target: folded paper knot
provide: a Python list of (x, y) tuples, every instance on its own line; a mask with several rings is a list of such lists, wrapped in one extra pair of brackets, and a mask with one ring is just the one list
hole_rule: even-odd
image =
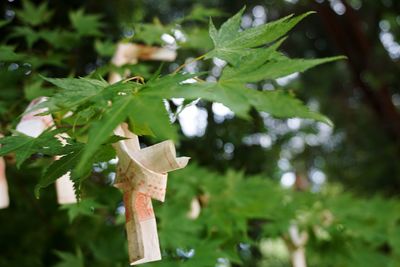
[(115, 130), (115, 134), (129, 139), (120, 141), (114, 145), (118, 157), (116, 186), (124, 191), (124, 199), (126, 222), (126, 228), (128, 236), (128, 248), (131, 265), (154, 261), (161, 259), (156, 223), (151, 200), (153, 198), (160, 201), (164, 201), (165, 197), (167, 182), (167, 173), (171, 171), (185, 167), (189, 161), (188, 157), (177, 158), (174, 145), (171, 141), (165, 141), (158, 144), (141, 149), (139, 144), (138, 137), (129, 131), (127, 124), (123, 123)]

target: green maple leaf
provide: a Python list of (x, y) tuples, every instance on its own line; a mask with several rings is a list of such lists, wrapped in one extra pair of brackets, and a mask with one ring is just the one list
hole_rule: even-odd
[(60, 79), (56, 78), (47, 78), (43, 77), (43, 79), (51, 83), (56, 86), (60, 89), (54, 96), (47, 101), (42, 104), (37, 106), (37, 108), (44, 106), (48, 107), (51, 112), (62, 110), (70, 110), (81, 105), (91, 101), (98, 96), (101, 91), (105, 89), (109, 85), (105, 81), (83, 78), (79, 79), (71, 78)]
[(158, 22), (156, 22), (152, 24), (148, 23), (144, 23), (139, 25), (135, 27), (135, 34), (133, 38), (136, 40), (144, 41), (143, 42), (148, 45), (161, 44), (163, 43), (161, 37), (164, 33), (168, 33), (171, 31), (171, 27), (163, 25)]
[(67, 57), (64, 53), (56, 53), (52, 51), (50, 51), (45, 55), (30, 55), (30, 56), (26, 61), (30, 63), (35, 68), (39, 68), (44, 65), (51, 66), (65, 67), (65, 66), (64, 62)]
[(7, 61), (5, 62), (14, 61), (19, 61), (25, 59), (27, 56), (25, 54), (17, 53), (15, 51), (15, 47), (7, 45), (0, 45), (0, 61)]
[(63, 49), (68, 50), (78, 42), (80, 37), (74, 32), (63, 29), (55, 29), (53, 30), (41, 30), (40, 33), (41, 38), (56, 49)]
[(77, 253), (76, 255), (68, 252), (56, 251), (55, 254), (62, 260), (53, 266), (55, 267), (84, 267), (84, 258), (82, 253), (80, 249), (77, 249)]
[[(78, 177), (83, 175), (89, 168), (91, 160), (104, 142), (111, 136), (113, 131), (121, 122), (128, 121), (131, 129), (136, 133), (154, 135), (160, 138), (176, 138), (176, 132), (170, 123), (168, 115), (162, 103), (164, 99), (181, 97), (191, 101), (200, 98), (205, 100), (222, 103), (234, 111), (239, 117), (248, 118), (248, 113), (251, 108), (279, 117), (298, 117), (315, 119), (330, 124), (330, 120), (318, 113), (311, 111), (300, 101), (290, 94), (281, 90), (271, 91), (260, 91), (247, 88), (247, 82), (259, 82), (265, 79), (273, 79), (291, 74), (295, 72), (301, 72), (319, 64), (339, 59), (340, 57), (307, 60), (299, 59), (289, 59), (277, 51), (278, 47), (285, 39), (275, 40), (288, 31), (299, 21), (309, 13), (293, 18), (289, 17), (249, 30), (238, 32), (242, 11), (222, 25), (218, 32), (211, 27), (210, 33), (217, 47), (210, 53), (219, 53), (225, 49), (231, 50), (229, 60), (240, 59), (236, 64), (229, 65), (224, 69), (220, 79), (216, 82), (192, 81), (194, 77), (203, 75), (202, 73), (190, 74), (175, 73), (163, 76), (154, 75), (146, 84), (140, 84), (135, 82), (123, 81), (109, 86), (106, 82), (86, 78), (80, 79), (46, 79), (62, 90), (44, 104), (52, 111), (56, 110), (73, 110), (76, 116), (88, 116), (85, 112), (93, 106), (99, 107), (96, 121), (87, 123), (88, 135), (88, 141), (72, 173)], [(276, 41), (268, 47), (259, 47), (262, 43)], [(247, 51), (238, 57), (243, 50)]]
[(242, 31), (239, 31), (240, 28), (241, 18), (245, 8), (243, 8), (235, 15), (224, 23), (219, 30), (216, 29), (211, 19), (209, 32), (214, 44), (214, 49), (206, 54), (206, 58), (218, 57), (219, 58), (225, 60), (234, 65), (238, 64), (243, 56), (253, 53), (253, 48), (261, 46), (274, 41), (286, 34), (291, 29), (301, 20), (313, 12), (309, 12), (296, 17), (290, 15), (279, 20)]
[(65, 174), (70, 173), (70, 179), (74, 182), (75, 188), (75, 193), (79, 196), (79, 185), (82, 180), (90, 174), (93, 164), (99, 162), (106, 162), (114, 158), (115, 158), (115, 152), (109, 143), (117, 142), (122, 139), (114, 136), (105, 142), (107, 143), (96, 147), (94, 154), (89, 160), (79, 175), (74, 171), (74, 167), (79, 163), (86, 148), (83, 143), (72, 142), (70, 139), (67, 139), (68, 145), (64, 146), (55, 152), (59, 155), (63, 155), (62, 157), (55, 161), (45, 169), (39, 181), (35, 187), (35, 196), (39, 199), (40, 190), (52, 184), (59, 178)]
[(127, 118), (129, 112), (133, 107), (133, 97), (131, 96), (124, 97), (122, 96), (117, 99), (113, 102), (112, 107), (106, 111), (103, 117), (98, 121), (93, 124), (89, 131), (88, 142), (78, 163), (75, 169), (76, 176), (81, 176), (88, 167), (90, 160), (101, 145), (103, 143), (107, 140), (115, 128), (122, 122)]
[[(35, 187), (35, 194), (36, 198), (39, 198), (41, 189), (46, 187), (55, 182), (59, 178), (65, 174), (71, 171), (73, 167), (77, 164), (82, 154), (83, 146), (77, 149), (55, 161), (46, 169), (38, 183)], [(71, 177), (72, 181), (74, 177)]]
[(61, 130), (54, 130), (52, 131), (46, 131), (37, 137), (36, 138), (28, 136), (18, 132), (16, 132), (16, 135), (12, 136), (5, 137), (0, 139), (0, 144), (2, 144), (0, 151), (0, 156), (3, 156), (9, 153), (14, 152), (16, 153), (16, 164), (19, 169), (22, 163), (32, 155), (36, 153), (41, 153), (47, 155), (58, 155), (63, 149), (61, 142), (54, 136), (61, 132)]
[(81, 9), (76, 11), (69, 14), (70, 19), (73, 26), (76, 30), (79, 35), (84, 36), (100, 36), (101, 34), (100, 29), (103, 25), (100, 21), (101, 17), (98, 15), (91, 15), (85, 14), (83, 10)]
[[(330, 120), (321, 114), (312, 111), (299, 100), (293, 96), (281, 90), (271, 91), (259, 91), (252, 89), (246, 87), (246, 79), (242, 80), (228, 80), (227, 77), (222, 76), (218, 82), (199, 82), (186, 84), (181, 83), (194, 75), (177, 74), (166, 76), (154, 82), (149, 82), (141, 92), (143, 96), (150, 96), (156, 98), (177, 98), (194, 99), (201, 98), (205, 100), (222, 103), (228, 107), (240, 117), (244, 118), (248, 118), (248, 112), (253, 106), (256, 110), (266, 112), (276, 117), (297, 117), (315, 119), (326, 123), (330, 125), (332, 124)], [(310, 65), (307, 61), (299, 66), (302, 67)], [(161, 86), (166, 81), (167, 86)], [(231, 73), (235, 70), (230, 69)], [(260, 60), (256, 57), (255, 60)]]
[(90, 198), (87, 198), (83, 199), (78, 203), (62, 205), (60, 208), (62, 210), (67, 210), (68, 215), (70, 223), (77, 217), (81, 215), (88, 216), (93, 216), (94, 212), (95, 209), (104, 207), (103, 205)]
[[(84, 79), (58, 79), (44, 78), (49, 82), (55, 85), (61, 89), (57, 94), (36, 108), (45, 107), (49, 108), (50, 112), (62, 110), (75, 110), (80, 117), (80, 112), (86, 112), (87, 109), (82, 108), (92, 105), (101, 106), (105, 109), (100, 120), (89, 125), (88, 142), (80, 158), (79, 163), (75, 171), (77, 176), (81, 176), (87, 168), (91, 159), (101, 144), (107, 140), (117, 125), (126, 120), (129, 120), (133, 129), (137, 129), (142, 133), (153, 133), (159, 137), (176, 137), (176, 132), (170, 124), (168, 115), (163, 105), (163, 99), (161, 94), (158, 98), (150, 97), (146, 97), (140, 93), (140, 84), (129, 82), (128, 83), (122, 82), (110, 85), (103, 81), (83, 78)], [(112, 106), (108, 106), (108, 100), (112, 100)], [(151, 121), (151, 130), (147, 125), (148, 121)], [(168, 82), (163, 86), (168, 86)], [(62, 163), (53, 163), (57, 165)]]
[(112, 42), (109, 40), (104, 41), (96, 40), (94, 46), (95, 44), (95, 49), (98, 54), (102, 56), (109, 57), (113, 56), (115, 52), (116, 48), (116, 44)]
[(221, 76), (218, 82), (225, 83), (245, 83), (258, 82), (267, 79), (274, 79), (292, 74), (296, 72), (303, 72), (311, 68), (321, 64), (346, 58), (341, 56), (317, 59), (291, 59), (277, 52), (276, 50), (285, 39), (281, 39), (274, 44), (267, 48), (263, 48), (253, 49), (251, 54), (242, 57), (240, 63), (234, 66), (229, 66), (225, 67)]
[(24, 94), (26, 99), (31, 101), (36, 98), (43, 96), (48, 96), (53, 95), (54, 92), (51, 89), (43, 87), (43, 80), (34, 78), (30, 83), (25, 84), (24, 89)]
[(196, 21), (207, 22), (210, 16), (211, 17), (219, 17), (224, 15), (225, 14), (218, 9), (214, 8), (207, 8), (201, 5), (197, 4), (196, 4), (189, 14), (185, 17), (184, 16), (183, 21)]
[(53, 14), (53, 12), (48, 9), (47, 4), (46, 2), (43, 3), (37, 6), (33, 4), (28, 0), (24, 0), (23, 3), (23, 8), (20, 10), (16, 10), (16, 14), (19, 19), (26, 24), (33, 26), (37, 26), (49, 21), (51, 18)]
[(144, 95), (138, 95), (138, 97), (134, 98), (132, 108), (129, 113), (129, 119), (132, 129), (136, 134), (141, 135), (149, 135), (154, 137), (159, 140), (163, 140), (168, 139), (177, 140), (177, 129), (171, 124), (168, 113), (163, 103), (163, 99), (162, 94), (157, 97), (147, 97)]
[(6, 25), (10, 23), (10, 20), (0, 20), (0, 28), (5, 26)]
[(24, 37), (29, 48), (31, 48), (41, 37), (41, 35), (30, 27), (24, 26), (16, 26), (18, 27), (14, 27), (13, 31), (9, 36), (10, 38), (17, 37)]

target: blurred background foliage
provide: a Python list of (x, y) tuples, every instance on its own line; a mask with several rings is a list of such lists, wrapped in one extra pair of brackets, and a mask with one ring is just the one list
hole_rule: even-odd
[[(0, 23), (0, 100), (1, 132), (8, 135), (31, 99), (52, 94), (53, 89), (44, 85), (38, 74), (59, 77), (105, 74), (114, 67), (108, 65), (118, 40), (124, 39), (149, 45), (165, 45), (178, 47), (178, 57), (175, 63), (164, 63), (169, 71), (205, 51), (212, 45), (207, 33), (208, 17), (212, 16), (217, 25), (246, 5), (247, 9), (242, 19), (242, 28), (253, 27), (293, 13), (299, 14), (311, 10), (318, 12), (302, 22), (294, 29), (281, 49), (292, 57), (322, 57), (344, 54), (349, 60), (324, 65), (302, 74), (296, 74), (255, 85), (267, 90), (284, 87), (305, 101), (310, 107), (328, 116), (336, 124), (333, 128), (321, 123), (295, 118), (280, 121), (262, 113), (253, 112), (251, 122), (238, 119), (225, 106), (200, 102), (183, 110), (179, 115), (180, 141), (179, 153), (193, 157), (195, 164), (170, 176), (166, 203), (155, 206), (164, 260), (147, 266), (290, 266), (291, 241), (288, 235), (289, 226), (295, 224), (308, 235), (306, 253), (308, 266), (400, 266), (400, 125), (400, 81), (398, 77), (400, 53), (400, 2), (393, 0), (266, 0), (260, 1), (206, 0), (202, 2), (185, 0), (141, 1), (118, 0), (112, 1), (35, 1), (5, 0), (0, 3), (1, 16)], [(0, 266), (128, 266), (123, 222), (124, 218), (120, 192), (109, 184), (114, 171), (108, 166), (97, 166), (90, 180), (85, 184), (83, 201), (78, 205), (57, 206), (53, 189), (44, 190), (39, 201), (34, 198), (33, 190), (45, 159), (25, 165), (17, 171), (10, 156), (6, 162), (11, 201), (10, 208), (0, 211)], [(220, 75), (224, 63), (216, 59), (209, 63), (188, 64), (185, 69), (211, 70), (210, 81)], [(147, 77), (157, 69), (158, 62), (145, 62), (129, 67)], [(197, 219), (188, 219), (191, 203), (197, 201), (202, 208)], [(179, 108), (181, 100), (172, 100), (167, 103), (171, 111)]]

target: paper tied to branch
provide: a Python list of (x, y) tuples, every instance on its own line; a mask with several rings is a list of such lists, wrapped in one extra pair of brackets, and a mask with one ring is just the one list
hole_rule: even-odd
[[(131, 43), (124, 43), (120, 42), (117, 46), (116, 52), (111, 61), (114, 65), (118, 67), (122, 66), (126, 64), (136, 64), (140, 60), (151, 60), (170, 61), (174, 61), (176, 57), (176, 51), (172, 49), (165, 47), (159, 47), (149, 46)], [(114, 83), (119, 81), (123, 78), (119, 73), (114, 72), (110, 74), (109, 81), (110, 83)], [(128, 73), (123, 74), (128, 77), (129, 73)]]
[[(17, 131), (36, 138), (48, 128), (54, 127), (54, 123), (53, 119), (51, 115), (41, 115), (39, 114), (44, 113), (48, 110), (44, 108), (35, 109), (35, 106), (47, 100), (45, 97), (40, 97), (33, 100), (29, 105), (26, 110), (27, 113), (23, 116), (16, 128)], [(77, 201), (74, 191), (73, 184), (70, 178), (70, 173), (68, 172), (56, 180), (56, 185), (57, 199), (59, 204), (65, 204), (76, 203)], [(65, 138), (68, 137), (66, 134), (61, 134), (56, 136), (60, 141), (64, 145), (66, 145)], [(57, 156), (54, 160), (58, 160), (61, 156)], [(33, 110), (30, 112), (28, 111)]]
[(171, 171), (183, 168), (188, 164), (189, 157), (181, 157), (177, 158), (173, 142), (169, 140), (141, 149), (139, 145), (138, 137), (129, 130), (127, 124), (123, 123), (115, 130), (115, 134), (129, 139), (120, 141), (114, 145), (119, 159), (117, 166), (117, 175), (115, 186), (124, 190), (124, 200), (126, 220), (126, 228), (128, 239), (128, 250), (131, 265), (139, 264), (153, 261), (160, 260), (161, 256), (157, 231), (156, 221), (151, 200), (153, 198), (163, 202), (165, 198), (167, 179), (167, 173)]
[[(3, 157), (0, 157), (0, 209), (7, 208), (9, 205), (9, 201), (8, 186), (6, 176), (6, 166), (5, 161)], [(4, 136), (0, 134), (0, 138), (2, 138)]]
[[(115, 185), (124, 191), (124, 200), (126, 220), (126, 228), (128, 239), (128, 250), (131, 265), (139, 264), (153, 261), (160, 260), (161, 256), (158, 238), (156, 222), (151, 201), (151, 197), (164, 202), (167, 179), (167, 172), (187, 166), (189, 158), (176, 158), (175, 147), (171, 141), (166, 141), (144, 149), (140, 149), (138, 137), (129, 130), (127, 124), (123, 123), (115, 130), (115, 134), (128, 138), (114, 145), (119, 159), (117, 167), (117, 177)], [(128, 64), (135, 64), (140, 60), (150, 60), (173, 61), (176, 57), (176, 51), (171, 49), (159, 47), (146, 46), (132, 43), (119, 43), (111, 63), (118, 67)], [(115, 72), (110, 74), (109, 79), (109, 83), (115, 83), (130, 75), (128, 69), (122, 76)]]
[(308, 240), (308, 236), (307, 232), (303, 231), (300, 233), (299, 229), (297, 225), (298, 224), (291, 224), (289, 228), (289, 233), (291, 244), (290, 249), (291, 255), (291, 259), (293, 267), (307, 267), (306, 260), (306, 252), (305, 247)]

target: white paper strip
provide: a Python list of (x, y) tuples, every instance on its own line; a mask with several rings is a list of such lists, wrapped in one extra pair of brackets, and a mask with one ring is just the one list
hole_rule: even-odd
[(56, 180), (55, 187), (56, 185), (57, 199), (58, 203), (62, 205), (65, 204), (72, 204), (77, 202), (76, 196), (74, 190), (73, 183), (70, 178), (70, 174), (68, 171), (68, 173), (62, 176), (58, 179)]
[[(33, 137), (37, 137), (47, 129), (54, 126), (54, 123), (51, 115), (46, 115), (42, 116), (38, 115), (47, 111), (46, 109), (37, 109), (24, 115), (21, 120), (19, 124), (17, 125), (16, 130), (29, 136)], [(61, 177), (56, 181), (57, 200), (59, 204), (68, 204), (77, 202), (73, 187), (73, 183), (69, 178), (69, 172)], [(27, 111), (34, 109), (35, 106), (45, 101), (47, 98), (41, 97), (32, 101), (26, 110)], [(61, 136), (57, 136), (60, 141), (65, 145), (63, 137)], [(59, 159), (59, 156), (54, 159)]]
[(126, 123), (122, 123), (115, 131), (115, 134), (124, 137), (132, 137), (129, 139), (120, 141), (114, 145), (119, 159), (117, 166), (117, 177), (115, 185), (124, 191), (124, 201), (126, 213), (126, 227), (128, 238), (128, 248), (131, 265), (139, 264), (154, 261), (161, 259), (161, 255), (158, 238), (156, 221), (151, 200), (153, 198), (164, 202), (167, 182), (167, 172), (185, 167), (189, 161), (189, 157), (176, 158), (175, 147), (171, 141), (167, 141), (148, 147), (144, 149), (140, 149), (137, 136), (130, 132)]
[[(139, 141), (136, 135), (129, 131), (127, 124), (124, 123), (115, 129), (114, 134), (130, 139), (121, 141), (114, 145), (119, 159), (117, 166), (117, 177), (115, 185), (124, 191), (124, 201), (126, 216), (126, 230), (128, 238), (128, 248), (130, 264), (134, 265), (159, 260), (161, 259), (161, 255), (157, 231), (156, 221), (152, 206), (151, 197), (164, 202), (167, 180), (167, 172), (177, 169), (185, 167), (188, 162), (189, 158), (176, 158), (175, 147), (171, 141), (166, 141), (144, 149), (140, 149)], [(125, 64), (136, 64), (139, 59), (144, 60), (154, 60), (173, 61), (176, 57), (176, 51), (167, 48), (153, 47), (127, 43), (119, 43), (115, 54), (111, 62), (117, 66), (122, 66)], [(111, 73), (109, 79), (110, 84), (120, 81), (123, 77), (119, 74), (115, 73)], [(131, 74), (125, 73), (125, 77)]]
[(8, 187), (6, 177), (6, 169), (5, 171), (6, 165), (3, 157), (0, 157), (0, 209), (5, 208), (7, 208), (9, 205), (9, 200)]
[(308, 236), (307, 232), (304, 231), (300, 233), (299, 230), (298, 226), (296, 224), (292, 224), (289, 228), (289, 234), (291, 242), (292, 242), (293, 248), (291, 248), (291, 256), (292, 266), (295, 267), (307, 267), (306, 260), (306, 252), (305, 247), (308, 240)]
[[(169, 48), (161, 47), (155, 47), (142, 45), (138, 44), (128, 43), (118, 43), (116, 52), (114, 56), (111, 61), (114, 65), (119, 67), (128, 64), (136, 64), (140, 60), (150, 60), (171, 61), (175, 60), (177, 54), (175, 50)], [(109, 81), (110, 83), (114, 83), (119, 81), (124, 78), (119, 74), (114, 72), (110, 74)], [(131, 74), (130, 73), (126, 73), (125, 77)]]

